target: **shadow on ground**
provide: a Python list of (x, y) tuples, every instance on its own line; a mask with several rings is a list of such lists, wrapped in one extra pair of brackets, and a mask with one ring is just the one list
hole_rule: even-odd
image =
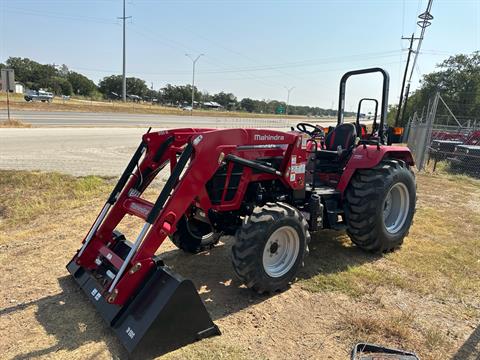
[[(162, 257), (166, 264), (174, 269), (174, 271), (193, 281), (200, 293), (201, 297), (214, 320), (224, 317), (250, 306), (261, 302), (274, 295), (259, 295), (244, 286), (237, 278), (231, 265), (230, 250), (234, 240), (233, 237), (222, 238), (224, 245), (213, 248), (211, 251), (195, 255), (186, 254), (175, 250), (162, 254)], [(366, 253), (346, 242), (344, 233), (331, 231), (324, 231), (313, 237), (310, 246), (310, 254), (305, 259), (305, 265), (298, 274), (300, 279), (308, 279), (316, 275), (341, 272), (350, 267), (360, 265), (366, 262), (372, 262), (380, 257)]]
[[(68, 275), (58, 279), (63, 292), (37, 300), (30, 303), (17, 305), (0, 311), (0, 316), (23, 310), (31, 306), (37, 306), (35, 317), (48, 334), (56, 337), (57, 343), (50, 347), (19, 355), (15, 359), (19, 360), (46, 355), (62, 350), (73, 350), (91, 342), (105, 341), (114, 358), (126, 358), (127, 354), (113, 334), (96, 313), (95, 309), (77, 285)], [(168, 266), (184, 277), (191, 279), (196, 286), (207, 309), (214, 321), (266, 300), (274, 295), (259, 295), (248, 289), (237, 280), (230, 262), (230, 249), (233, 243), (233, 237), (222, 238), (223, 244), (209, 251), (194, 255), (184, 253), (178, 250), (173, 250), (162, 253), (161, 257)], [(320, 273), (324, 274), (341, 272), (352, 266), (374, 261), (379, 257), (365, 253), (346, 242), (344, 233), (325, 231), (313, 238), (310, 246), (311, 250), (299, 275), (300, 279), (308, 279)]]
[[(117, 340), (95, 312), (94, 306), (88, 302), (83, 292), (69, 275), (58, 279), (62, 292), (55, 295), (47, 296), (37, 300), (20, 304), (0, 310), (0, 316), (6, 316), (35, 307), (35, 317), (37, 321), (44, 329), (47, 334), (55, 337), (57, 343), (52, 346), (17, 355), (12, 359), (19, 360), (37, 358), (43, 356), (52, 356), (59, 351), (73, 351), (86, 344), (101, 341), (105, 342), (114, 357), (127, 359), (127, 355)], [(93, 359), (98, 356), (90, 352), (87, 357)]]
[(471, 334), (469, 337), (453, 357), (452, 360), (480, 360), (480, 324)]

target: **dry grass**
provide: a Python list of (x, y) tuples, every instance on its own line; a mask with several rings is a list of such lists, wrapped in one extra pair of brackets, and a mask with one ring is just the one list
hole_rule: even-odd
[[(20, 226), (25, 223), (34, 221), (43, 215), (55, 216), (68, 209), (72, 209), (84, 206), (107, 192), (111, 185), (104, 179), (94, 176), (90, 176), (78, 178), (57, 173), (51, 173), (20, 171), (10, 171), (0, 170), (0, 187), (2, 194), (0, 198), (0, 235), (4, 234), (10, 228)], [(0, 244), (6, 240), (0, 236)]]
[[(462, 326), (463, 321), (478, 324), (480, 313), (480, 304), (478, 299), (480, 282), (480, 181), (464, 175), (452, 175), (441, 171), (435, 174), (421, 174), (417, 175), (418, 193), (417, 210), (411, 231), (401, 250), (379, 257), (373, 255), (355, 254), (356, 250), (350, 243), (347, 236), (337, 235), (330, 244), (314, 245), (312, 256), (319, 256), (318, 252), (330, 252), (323, 257), (320, 271), (308, 269), (313, 274), (300, 282), (303, 288), (314, 293), (340, 292), (354, 298), (356, 302), (369, 305), (367, 311), (348, 312), (341, 322), (346, 338), (360, 338), (379, 343), (385, 342), (418, 351), (426, 358), (447, 358)], [(397, 306), (385, 305), (385, 292), (399, 295), (400, 305), (409, 309), (416, 309), (416, 314), (401, 312)], [(371, 303), (376, 305), (372, 310)]]
[[(45, 102), (26, 102), (21, 94), (14, 94), (10, 99), (10, 109), (15, 110), (60, 111), (91, 112), (114, 112), (144, 114), (155, 114), (172, 115), (189, 116), (190, 112), (178, 108), (155, 105), (147, 103), (135, 103), (131, 102), (125, 103), (118, 101), (104, 101), (77, 99), (73, 98), (65, 101), (59, 98), (55, 98), (51, 103)], [(286, 118), (286, 115), (260, 114), (235, 111), (224, 111), (196, 109), (193, 114), (197, 116), (222, 117), (233, 117), (240, 118), (244, 117), (253, 118)], [(6, 109), (7, 104), (5, 95), (0, 93), (0, 109)], [(288, 116), (289, 119), (305, 119), (305, 116)]]
[[(450, 175), (422, 175), (418, 176), (419, 196), (414, 224), (402, 250), (385, 255), (380, 261), (348, 265), (341, 271), (330, 271), (313, 277), (303, 282), (302, 286), (311, 291), (337, 290), (355, 296), (365, 295), (373, 288), (386, 285), (395, 288), (406, 289), (422, 295), (433, 291), (438, 297), (472, 295), (476, 293), (480, 287), (480, 267), (478, 261), (480, 242), (480, 213), (476, 207), (480, 200), (480, 181), (466, 176)], [(351, 247), (347, 236), (338, 239), (342, 247), (347, 249)], [(345, 264), (341, 259), (331, 259), (329, 263), (323, 265), (334, 269), (336, 261)], [(377, 259), (373, 254), (370, 259)]]
[(23, 122), (17, 119), (11, 118), (8, 120), (7, 120), (0, 122), (0, 128), (30, 128), (31, 126), (31, 124)]
[[(320, 358), (345, 359), (354, 342), (367, 341), (416, 351), (422, 359), (449, 359), (456, 353), (456, 359), (475, 359), (480, 351), (480, 301), (477, 294), (480, 284), (480, 208), (480, 182), (474, 179), (442, 174), (418, 174), (417, 179), (419, 197), (414, 225), (402, 249), (382, 257), (365, 254), (352, 245), (343, 233), (325, 232), (313, 239), (309, 256), (299, 282), (288, 291), (271, 297), (258, 297), (242, 287), (235, 279), (228, 260), (230, 240), (206, 254), (186, 256), (165, 242), (165, 261), (177, 271), (191, 278), (204, 292), (201, 297), (224, 335), (193, 344), (166, 355), (165, 359), (237, 359), (260, 358)], [(112, 181), (96, 177), (77, 178), (53, 173), (1, 171), (0, 176), (0, 271), (0, 352), (5, 359), (41, 358), (123, 358), (125, 354), (120, 345), (79, 291), (66, 277), (65, 264), (73, 254), (112, 187)]]

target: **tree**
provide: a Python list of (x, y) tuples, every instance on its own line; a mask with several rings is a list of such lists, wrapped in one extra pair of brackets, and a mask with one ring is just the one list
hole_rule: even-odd
[(74, 94), (79, 95), (87, 96), (91, 96), (97, 88), (94, 82), (83, 75), (70, 70), (67, 75), (67, 79), (70, 83), (72, 87)]
[[(172, 85), (168, 83), (165, 87), (160, 90), (162, 101), (163, 102), (168, 104), (177, 105), (185, 103), (190, 103), (191, 101), (192, 88), (191, 85), (179, 86)], [(201, 101), (202, 93), (198, 91), (195, 86), (194, 92), (196, 101)]]
[(45, 86), (43, 86), (47, 88), (53, 92), (57, 95), (65, 95), (69, 96), (72, 95), (73, 91), (72, 86), (68, 80), (62, 77), (58, 76), (55, 76), (48, 79)]
[(147, 86), (145, 81), (141, 79), (133, 77), (126, 78), (127, 93), (137, 95), (142, 97), (146, 96), (149, 90), (148, 86)]
[[(120, 95), (122, 94), (122, 75), (110, 75), (112, 76), (104, 77), (99, 83), (99, 89), (101, 93), (108, 97), (113, 93)], [(144, 80), (138, 78), (132, 77), (128, 77), (126, 80), (127, 94), (132, 95), (137, 95), (142, 97), (147, 95), (149, 89), (148, 88)]]
[(96, 86), (91, 80), (80, 74), (68, 70), (68, 67), (64, 64), (57, 69), (54, 65), (46, 64), (41, 64), (28, 58), (10, 57), (4, 66), (15, 70), (15, 76), (16, 80), (22, 82), (28, 88), (36, 90), (43, 88), (47, 89), (58, 95), (69, 95), (74, 94), (91, 95), (96, 91)]
[(248, 112), (253, 112), (255, 108), (255, 101), (249, 98), (245, 98), (241, 100), (240, 104), (242, 109)]
[[(424, 75), (421, 81), (421, 87), (410, 95), (402, 125), (403, 127), (415, 111), (421, 113), (423, 108), (427, 108), (429, 100), (433, 98), (437, 90), (456, 116), (462, 118), (476, 118), (480, 112), (480, 52), (477, 51), (469, 55), (462, 54), (449, 57), (436, 67), (440, 70)], [(440, 107), (438, 111), (447, 111)], [(391, 108), (391, 112), (397, 108)], [(442, 115), (442, 113), (437, 113), (437, 115)]]
[(224, 108), (229, 109), (233, 108), (237, 103), (237, 98), (231, 93), (226, 93), (222, 91), (222, 92), (215, 94), (212, 96), (212, 100), (218, 103), (224, 107)]
[(38, 89), (42, 87), (48, 87), (51, 78), (59, 75), (57, 71), (53, 65), (43, 65), (27, 58), (11, 57), (6, 62), (6, 67), (14, 69), (16, 80), (25, 84), (27, 88)]

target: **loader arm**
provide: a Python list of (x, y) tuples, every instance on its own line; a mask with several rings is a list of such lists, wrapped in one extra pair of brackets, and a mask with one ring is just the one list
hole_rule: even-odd
[[(256, 178), (277, 178), (286, 184), (290, 184), (290, 178), (286, 179), (281, 171), (272, 174), (267, 167), (256, 162), (254, 158), (273, 151), (268, 148), (260, 148), (265, 145), (272, 146), (278, 145), (285, 147), (275, 150), (280, 153), (292, 152), (299, 136), (298, 134), (289, 134), (266, 130), (262, 131), (263, 137), (259, 137), (258, 130), (233, 129), (187, 133), (176, 132), (169, 148), (154, 164), (154, 168), (164, 163), (170, 157), (170, 163), (175, 163), (170, 177), (164, 186), (155, 204), (147, 204), (128, 196), (128, 185), (120, 198), (128, 209), (144, 207), (145, 212), (131, 211), (132, 214), (143, 217), (146, 221), (142, 232), (135, 242), (131, 252), (132, 256), (124, 262), (108, 290), (108, 301), (114, 304), (124, 304), (144, 280), (154, 265), (153, 256), (168, 235), (175, 233), (177, 223), (192, 204), (196, 203), (208, 211), (211, 204), (205, 192), (205, 186), (224, 161), (242, 161), (244, 165), (255, 168), (262, 173)], [(156, 142), (156, 134), (147, 134), (142, 141), (146, 143)], [(242, 192), (239, 191), (240, 197), (232, 206), (239, 208)], [(162, 142), (172, 138), (166, 134), (159, 138)], [(114, 230), (111, 225), (104, 230), (108, 233)], [(177, 161), (176, 154), (183, 147), (181, 155)], [(121, 215), (121, 213), (115, 217), (115, 227)], [(249, 172), (250, 178), (242, 183), (248, 184), (253, 174)], [(245, 150), (245, 144), (253, 146), (249, 150)], [(151, 155), (147, 152), (145, 159), (147, 162)], [(143, 171), (148, 166), (142, 166), (139, 170)], [(160, 144), (156, 149), (162, 149)], [(289, 165), (285, 162), (284, 168)]]
[[(295, 173), (296, 169), (306, 162), (306, 142), (298, 132), (287, 133), (269, 130), (245, 129), (234, 129), (220, 130), (187, 128), (148, 133), (143, 136), (141, 143), (86, 237), (81, 247), (68, 266), (71, 273), (80, 277), (90, 276), (94, 280), (91, 291), (100, 294), (107, 304), (121, 308), (129, 304), (159, 267), (159, 261), (154, 255), (167, 236), (174, 234), (179, 221), (193, 205), (204, 210), (226, 211), (239, 210), (249, 183), (257, 181), (275, 180), (294, 191), (305, 189), (304, 172)], [(117, 251), (119, 239), (115, 232), (118, 224), (127, 214), (142, 218), (145, 222), (134, 242), (122, 246), (122, 251)], [(169, 163), (171, 174), (154, 204), (140, 197), (151, 182)], [(220, 167), (227, 167), (228, 172), (219, 202), (214, 204), (205, 186), (218, 172)], [(229, 185), (236, 164), (244, 168), (235, 191), (235, 195), (231, 197)], [(275, 168), (257, 159), (278, 157), (284, 160)]]

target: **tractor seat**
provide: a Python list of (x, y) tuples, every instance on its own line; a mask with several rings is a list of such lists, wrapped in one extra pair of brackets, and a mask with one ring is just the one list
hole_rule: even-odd
[(325, 160), (321, 163), (330, 162), (339, 162), (347, 157), (354, 145), (357, 134), (355, 124), (345, 123), (337, 126), (333, 131), (329, 132), (325, 140), (325, 149), (319, 150), (316, 153), (316, 160)]

